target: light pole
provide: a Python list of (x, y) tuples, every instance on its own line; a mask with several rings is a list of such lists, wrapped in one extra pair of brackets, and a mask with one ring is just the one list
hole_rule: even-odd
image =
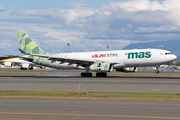
[(69, 48), (70, 44), (68, 43), (67, 42), (68, 50), (68, 54), (69, 52)]
[(109, 52), (109, 45), (107, 45), (107, 48)]

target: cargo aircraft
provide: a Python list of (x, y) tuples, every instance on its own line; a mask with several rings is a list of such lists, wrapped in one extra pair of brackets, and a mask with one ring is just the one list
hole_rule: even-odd
[(86, 52), (66, 53), (50, 54), (42, 50), (23, 30), (16, 30), (16, 33), (21, 47), (20, 52), (24, 54), (26, 56), (22, 56), (21, 59), (29, 61), (39, 65), (59, 69), (83, 69), (86, 71), (81, 73), (82, 78), (83, 77), (92, 77), (92, 71), (95, 72), (97, 77), (105, 77), (107, 76), (107, 72), (111, 72), (114, 69), (120, 72), (124, 72), (126, 67), (134, 67), (134, 72), (136, 69), (136, 67), (151, 66), (157, 66), (155, 73), (159, 73), (158, 66), (173, 61), (178, 57), (169, 51), (160, 49), (142, 49), (120, 50), (108, 51)]

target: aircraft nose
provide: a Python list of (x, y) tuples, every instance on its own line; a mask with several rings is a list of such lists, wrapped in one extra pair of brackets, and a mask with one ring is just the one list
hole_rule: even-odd
[(173, 55), (173, 60), (176, 60), (177, 58), (177, 56), (175, 55)]

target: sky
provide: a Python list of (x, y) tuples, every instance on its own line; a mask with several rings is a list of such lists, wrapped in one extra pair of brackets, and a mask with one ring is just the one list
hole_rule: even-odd
[(108, 44), (110, 50), (119, 50), (132, 43), (143, 43), (155, 41), (172, 41), (179, 40), (180, 36), (180, 0), (50, 0), (12, 0), (0, 0), (0, 56), (11, 55), (22, 55), (18, 50), (20, 47), (15, 32), (15, 30), (23, 29), (43, 50), (49, 53), (62, 53), (68, 51), (67, 43), (70, 43), (70, 51), (73, 52), (99, 51), (106, 50)]

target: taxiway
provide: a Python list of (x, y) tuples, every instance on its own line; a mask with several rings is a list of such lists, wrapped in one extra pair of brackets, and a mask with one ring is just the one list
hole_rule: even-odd
[(166, 120), (180, 119), (180, 113), (179, 115), (180, 107), (180, 102), (168, 102), (146, 101), (137, 101), (103, 100), (80, 100), (58, 99), (10, 99), (6, 98), (4, 99), (0, 98), (0, 118), (3, 120), (81, 120), (79, 119), (88, 120), (109, 120), (109, 119), (113, 120), (117, 120), (121, 119), (126, 120), (147, 120), (145, 119), (152, 120), (158, 120), (162, 119), (163, 120), (168, 119)]

